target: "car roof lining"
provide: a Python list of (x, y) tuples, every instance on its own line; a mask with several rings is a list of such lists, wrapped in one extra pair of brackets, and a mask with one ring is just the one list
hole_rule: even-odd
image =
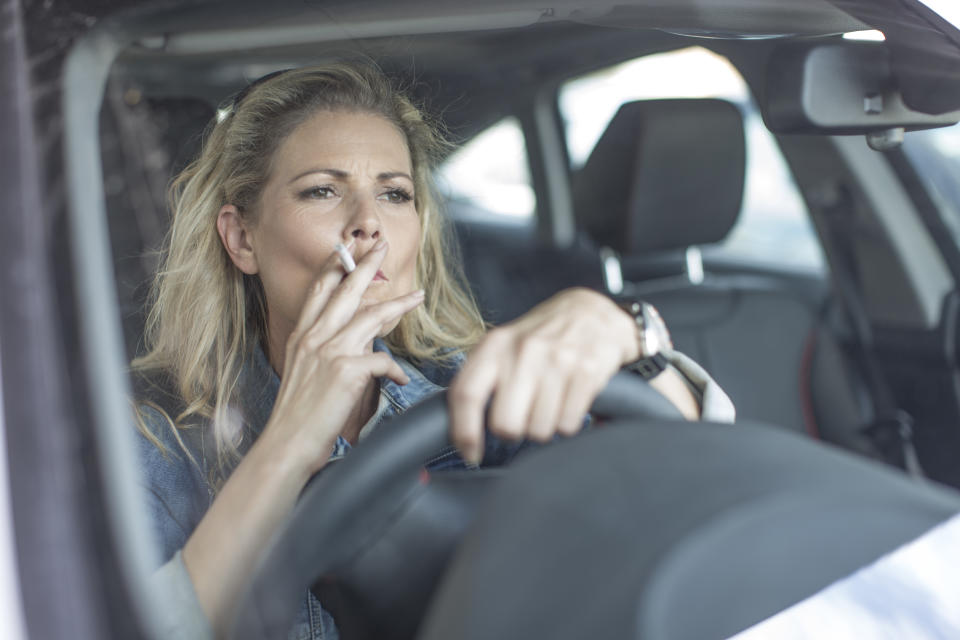
[[(181, 2), (159, 7), (144, 5), (109, 18), (133, 34), (138, 50), (128, 61), (138, 58), (149, 66), (176, 64), (178, 70), (208, 82), (207, 92), (194, 83), (193, 90), (212, 102), (231, 92), (223, 86), (237, 87), (274, 69), (301, 65), (333, 50), (359, 52), (380, 60), (414, 60), (430, 77), (456, 79), (458, 69), (484, 64), (492, 77), (509, 78), (516, 57), (506, 53), (543, 48), (557, 52), (557, 41), (550, 39), (552, 25), (566, 24), (562, 34), (568, 38), (591, 32), (586, 27), (614, 28), (629, 35), (639, 29), (723, 39), (744, 39), (828, 35), (875, 27), (887, 31), (894, 67), (907, 104), (926, 113), (942, 113), (960, 107), (960, 73), (953, 70), (960, 57), (960, 32), (914, 0), (620, 0), (616, 2), (559, 1), (548, 7), (530, 0), (454, 4), (447, 0), (411, 0), (386, 4), (376, 0), (307, 4), (294, 0), (277, 0), (267, 5), (249, 0), (227, 3), (220, 0), (212, 2)], [(443, 55), (427, 56), (431, 43), (442, 45)], [(918, 74), (916, 70), (933, 68), (937, 71)]]
[[(621, 42), (636, 29), (702, 34), (708, 32), (734, 38), (767, 35), (818, 35), (867, 28), (865, 24), (823, 0), (787, 3), (782, 0), (627, 0), (615, 3), (564, 2), (544, 8), (542, 3), (524, 1), (464, 4), (453, 10), (449, 1), (425, 0), (385, 4), (368, 0), (325, 4), (321, 7), (285, 0), (268, 4), (247, 2), (182, 3), (161, 7), (142, 6), (109, 18), (132, 34), (135, 43), (122, 57), (128, 63), (176, 65), (192, 71), (218, 66), (221, 82), (238, 70), (248, 78), (258, 77), (267, 64), (277, 68), (312, 60), (325, 51), (361, 51), (379, 59), (409, 58), (418, 53), (417, 65), (438, 76), (453, 76), (468, 63), (473, 69), (479, 62), (502, 73), (517, 59), (509, 51), (558, 50), (555, 28), (566, 37), (602, 33)], [(438, 46), (444, 50), (444, 56), (424, 55)], [(243, 75), (235, 75), (234, 81), (243, 84)], [(587, 55), (587, 49), (577, 49), (577, 55)], [(230, 63), (222, 63), (226, 52)]]
[(558, 0), (546, 5), (538, 0), (498, 0), (480, 3), (452, 2), (448, 0), (410, 0), (387, 3), (376, 0), (342, 0), (338, 2), (306, 3), (299, 0), (276, 0), (268, 4), (252, 0), (226, 1), (182, 2), (156, 6), (146, 3), (126, 13), (142, 25), (145, 34), (165, 36), (173, 49), (195, 52), (218, 45), (221, 51), (246, 50), (250, 45), (239, 39), (227, 40), (220, 37), (231, 34), (254, 39), (260, 47), (288, 42), (306, 29), (316, 30), (309, 41), (350, 40), (381, 35), (472, 30), (566, 20), (606, 26), (720, 33), (735, 36), (779, 34), (819, 34), (868, 28), (865, 24), (826, 0), (624, 0), (608, 1)]
[[(339, 42), (269, 49), (231, 57), (226, 63), (220, 55), (175, 56), (138, 47), (126, 48), (111, 71), (112, 78), (138, 88), (145, 95), (158, 97), (195, 96), (215, 105), (257, 77), (274, 70), (318, 62), (324, 58), (364, 56), (376, 60), (387, 72), (413, 79), (407, 90), (431, 112), (442, 112), (445, 124), (454, 139), (465, 139), (515, 109), (518, 103), (531, 101), (532, 93), (548, 85), (627, 59), (697, 44), (709, 45), (716, 42), (672, 35), (658, 30), (639, 32), (568, 23), (555, 23), (525, 28), (517, 32), (496, 31), (383, 38), (349, 43)], [(462, 71), (469, 65), (470, 73)]]

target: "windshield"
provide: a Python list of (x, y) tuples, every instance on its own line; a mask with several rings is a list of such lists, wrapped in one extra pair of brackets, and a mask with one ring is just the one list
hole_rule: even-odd
[[(605, 294), (614, 290), (607, 275), (616, 267), (621, 278), (654, 303), (671, 329), (673, 346), (704, 368), (733, 399), (739, 417), (776, 425), (848, 449), (851, 455), (874, 452), (865, 434), (873, 408), (845, 354), (859, 346), (844, 326), (826, 326), (823, 309), (842, 307), (833, 296), (830, 267), (852, 253), (870, 321), (886, 322), (907, 337), (877, 356), (884, 364), (896, 360), (912, 380), (893, 379), (894, 392), (917, 404), (921, 394), (900, 393), (919, 387), (945, 391), (937, 403), (903, 409), (914, 413), (919, 449), (931, 479), (955, 479), (955, 465), (935, 454), (956, 451), (941, 425), (954, 424), (954, 387), (938, 386), (944, 367), (932, 367), (915, 347), (932, 344), (945, 289), (935, 261), (915, 257), (922, 225), (903, 205), (901, 188), (880, 172), (884, 157), (869, 150), (861, 135), (835, 141), (824, 136), (778, 136), (767, 128), (751, 90), (762, 86), (766, 58), (779, 41), (696, 39), (656, 28), (612, 29), (562, 19), (521, 27), (414, 34), (398, 42), (386, 16), (355, 40), (320, 41), (336, 32), (307, 33), (274, 52), (272, 39), (294, 32), (293, 26), (247, 31), (209, 28), (224, 39), (192, 53), (206, 32), (171, 32), (178, 37), (161, 42), (146, 37), (127, 48), (104, 74), (106, 89), (100, 103), (76, 89), (85, 86), (83, 63), (71, 66), (65, 104), (88, 117), (70, 120), (71, 215), (102, 220), (109, 244), (82, 243), (84, 276), (114, 296), (76, 296), (89, 334), (113, 338), (122, 331), (126, 353), (108, 354), (93, 341), (84, 350), (91, 358), (90, 372), (113, 368), (160, 350), (146, 328), (152, 308), (163, 308), (149, 283), (167, 275), (186, 272), (157, 266), (158, 256), (180, 254), (171, 250), (170, 222), (187, 211), (205, 219), (193, 226), (215, 250), (188, 280), (196, 285), (186, 306), (209, 326), (205, 340), (229, 317), (247, 330), (240, 302), (256, 314), (249, 348), (235, 348), (230, 370), (208, 375), (219, 395), (207, 394), (199, 424), (173, 421), (192, 400), (176, 397), (166, 415), (154, 407), (168, 390), (138, 374), (126, 386), (95, 375), (97, 391), (108, 387), (97, 425), (110, 446), (129, 454), (126, 466), (140, 483), (111, 479), (106, 486), (136, 486), (146, 507), (130, 538), (149, 550), (150, 570), (181, 569), (187, 541), (228, 478), (227, 470), (189, 466), (216, 457), (192, 455), (217, 437), (247, 446), (266, 425), (278, 392), (265, 384), (227, 397), (251, 353), (277, 388), (281, 369), (265, 359), (270, 351), (259, 330), (267, 325), (261, 279), (250, 264), (245, 271), (227, 254), (226, 233), (211, 220), (244, 222), (239, 205), (224, 200), (225, 186), (195, 205), (167, 207), (166, 189), (175, 175), (207, 175), (189, 163), (218, 138), (210, 132), (243, 126), (243, 105), (250, 110), (270, 86), (253, 80), (271, 71), (325, 60), (336, 44), (377, 56), (377, 61), (440, 121), (441, 133), (463, 145), (458, 153), (438, 143), (429, 156), (447, 159), (442, 169), (448, 188), (436, 209), (446, 209), (454, 223), (449, 250), (478, 302), (474, 320), (505, 323), (566, 290)], [(953, 129), (909, 134), (908, 151), (949, 211), (954, 239), (960, 243), (960, 131)], [(683, 102), (684, 122), (717, 123), (689, 145), (691, 127), (653, 127), (663, 137), (646, 136), (638, 127), (608, 138), (625, 145), (600, 152), (578, 200), (575, 179), (623, 104), (652, 104), (642, 115), (673, 116), (665, 107)], [(308, 275), (319, 271), (313, 260), (328, 248), (301, 231), (282, 236), (296, 251), (277, 252), (276, 263), (297, 267), (274, 281), (298, 284), (277, 294), (284, 304), (274, 315), (292, 326)], [(388, 396), (379, 380), (355, 403), (356, 444), (362, 434), (389, 418), (405, 396)], [(826, 243), (823, 229), (814, 224), (837, 192), (837, 210), (850, 203), (851, 243)], [(411, 213), (409, 186), (353, 192), (388, 211)], [(328, 205), (336, 194), (327, 181), (298, 188), (282, 204)], [(215, 297), (199, 291), (225, 269), (238, 306), (208, 310)], [(199, 322), (185, 322), (167, 306), (168, 324), (177, 321), (177, 347), (170, 351), (193, 359), (193, 333), (201, 334)], [(370, 174), (413, 182), (402, 142), (391, 146), (400, 160)], [(305, 618), (314, 633), (332, 616), (315, 592), (300, 594), (301, 613), (324, 611), (327, 618)], [(159, 366), (148, 373), (180, 390), (187, 387)], [(306, 168), (337, 166), (311, 156), (327, 143), (308, 144), (312, 162)], [(846, 22), (830, 23), (825, 40), (840, 40)], [(269, 215), (306, 220), (279, 206), (262, 206)], [(370, 143), (396, 139), (397, 130), (379, 128)], [(185, 263), (200, 239), (180, 239)], [(406, 233), (425, 220), (397, 215)], [(643, 149), (658, 163), (641, 167), (633, 163)], [(215, 150), (206, 155), (210, 170), (227, 161)], [(263, 405), (241, 417), (249, 401), (269, 395)], [(331, 429), (343, 456), (352, 444)], [(615, 316), (631, 333), (637, 318)], [(103, 176), (86, 179), (82, 168), (95, 167)], [(539, 384), (540, 377), (527, 372), (517, 380)], [(593, 344), (608, 337), (604, 331), (589, 332)], [(704, 403), (720, 396), (700, 393), (693, 400)], [(135, 441), (135, 449), (101, 424)], [(341, 178), (345, 171), (310, 171)], [(323, 239), (340, 232), (328, 223)], [(647, 237), (671, 243), (643, 245)], [(164, 456), (184, 450), (182, 461)], [(98, 321), (97, 307), (113, 324)], [(332, 216), (308, 218), (326, 225)], [(128, 410), (129, 395), (141, 413)]]

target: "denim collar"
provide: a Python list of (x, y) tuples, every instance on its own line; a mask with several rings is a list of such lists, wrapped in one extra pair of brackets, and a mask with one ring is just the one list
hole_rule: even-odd
[[(460, 354), (449, 363), (441, 364), (430, 362), (416, 366), (408, 360), (392, 354), (384, 342), (378, 338), (373, 343), (373, 350), (386, 353), (400, 366), (411, 380), (405, 385), (400, 385), (387, 378), (380, 378), (381, 393), (385, 395), (391, 406), (384, 418), (403, 412), (425, 399), (445, 389), (464, 360)], [(262, 347), (258, 343), (243, 369), (241, 381), (241, 395), (247, 420), (246, 425), (256, 437), (261, 433), (271, 414), (279, 391), (280, 379), (270, 363)], [(339, 436), (335, 454), (342, 449), (349, 449), (349, 445)]]

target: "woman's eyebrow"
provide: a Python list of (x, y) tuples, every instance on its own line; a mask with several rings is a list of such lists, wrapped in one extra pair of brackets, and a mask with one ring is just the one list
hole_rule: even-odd
[(349, 177), (349, 173), (340, 169), (328, 168), (312, 168), (299, 174), (290, 180), (288, 184), (291, 184), (309, 175), (317, 173), (323, 173), (328, 174), (337, 179), (345, 179)]
[(377, 177), (379, 181), (383, 181), (395, 178), (404, 178), (413, 183), (412, 177), (408, 174), (404, 172), (400, 171), (394, 171), (390, 172), (379, 173)]
[[(317, 173), (325, 173), (337, 179), (343, 180), (349, 178), (350, 173), (339, 169), (329, 168), (313, 168), (299, 174), (290, 180), (289, 185), (309, 175)], [(396, 178), (404, 178), (412, 182), (414, 181), (408, 173), (400, 171), (382, 172), (376, 176), (378, 181), (384, 181)]]

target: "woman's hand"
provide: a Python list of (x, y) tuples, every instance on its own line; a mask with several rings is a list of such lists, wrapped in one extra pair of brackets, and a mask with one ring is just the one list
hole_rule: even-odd
[(634, 320), (607, 297), (586, 289), (571, 289), (559, 293), (511, 323), (492, 330), (474, 349), (449, 389), (452, 440), (468, 462), (479, 463), (483, 450), (484, 409), (489, 399), (488, 426), (493, 434), (506, 439), (550, 440), (556, 433), (571, 435), (577, 432), (593, 400), (622, 365), (636, 360), (640, 355)]
[(418, 291), (377, 304), (363, 305), (362, 298), (382, 263), (387, 251), (387, 244), (382, 240), (362, 257), (353, 272), (345, 276), (336, 254), (330, 257), (321, 274), (308, 293), (297, 324), (287, 341), (280, 387), (272, 415), (261, 439), (263, 446), (277, 446), (296, 457), (300, 466), (309, 476), (326, 463), (338, 435), (346, 429), (348, 433), (358, 430), (376, 405), (374, 378), (385, 376), (400, 384), (407, 384), (409, 378), (389, 355), (371, 351), (372, 340), (423, 301), (423, 291)]
[(308, 294), (296, 326), (287, 340), (281, 385), (270, 421), (247, 455), (240, 462), (183, 548), (183, 559), (204, 612), (219, 636), (230, 617), (240, 588), (245, 584), (252, 565), (279, 521), (288, 514), (309, 476), (326, 463), (338, 434), (353, 421), (362, 419), (364, 394), (375, 388), (373, 379), (384, 375), (403, 385), (409, 380), (403, 371), (387, 354), (371, 352), (372, 340), (404, 314), (422, 302), (422, 292), (416, 292), (376, 304), (364, 305), (362, 298), (386, 255), (386, 243), (379, 243), (359, 261), (356, 269), (345, 277), (335, 254), (324, 265), (320, 275)]

